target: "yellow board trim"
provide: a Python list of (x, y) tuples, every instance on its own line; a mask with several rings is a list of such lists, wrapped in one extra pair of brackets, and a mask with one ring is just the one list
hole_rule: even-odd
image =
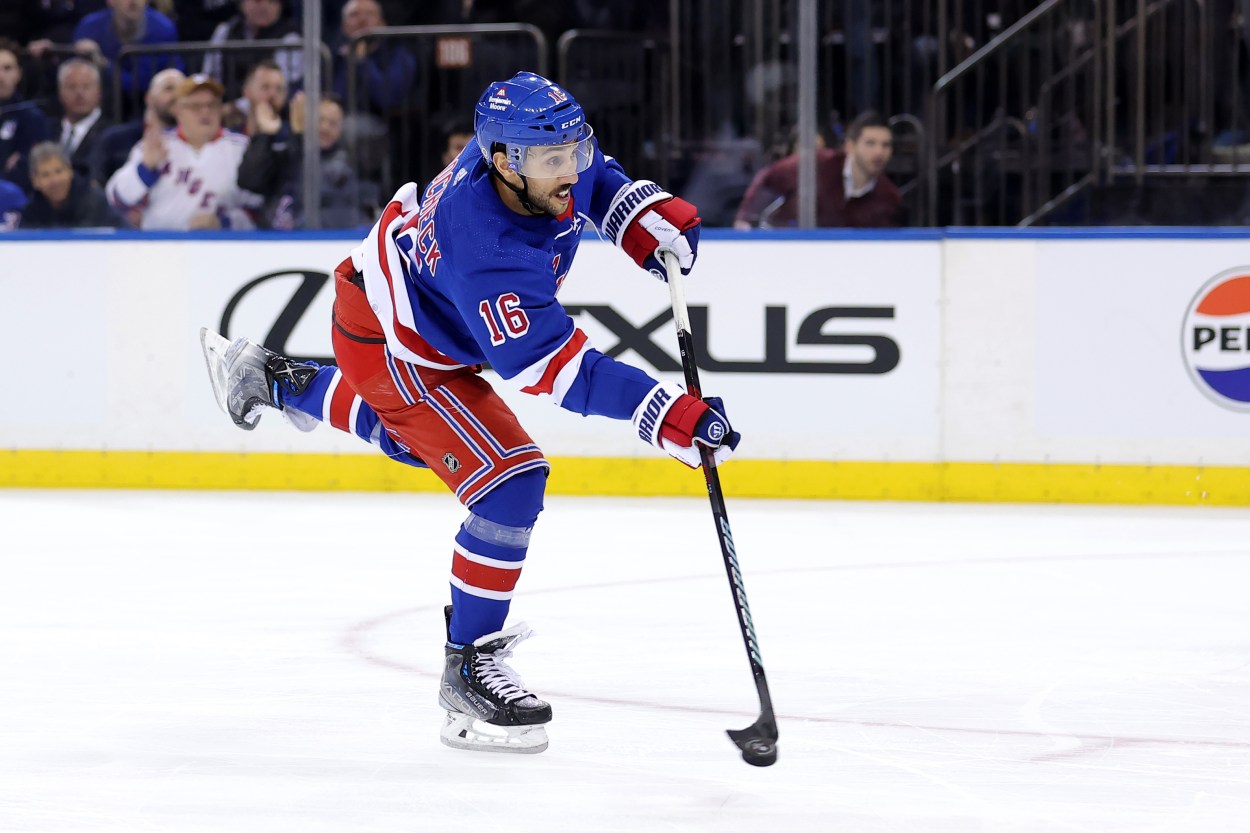
[[(721, 471), (725, 494), (735, 497), (830, 499), (1250, 506), (1250, 467), (1000, 463), (932, 463), (731, 460)], [(379, 455), (102, 451), (0, 450), (0, 488), (146, 488), (243, 490), (444, 492), (445, 488), (431, 472), (397, 464)], [(577, 458), (553, 458), (548, 493), (617, 496), (694, 496), (706, 494), (702, 475), (666, 458)]]

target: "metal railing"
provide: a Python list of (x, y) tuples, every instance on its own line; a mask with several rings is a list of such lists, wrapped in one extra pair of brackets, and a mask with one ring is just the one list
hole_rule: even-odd
[[(52, 111), (58, 98), (57, 75), (60, 65), (71, 60), (81, 60), (92, 62), (89, 53), (81, 52), (75, 45), (49, 44), (38, 57), (29, 60), (23, 74), (25, 93), (27, 100), (35, 102), (48, 112)], [(101, 88), (102, 105), (108, 105), (104, 97), (104, 72), (101, 68), (102, 83)]]
[[(1028, 225), (1091, 216), (1107, 188), (1153, 188), (1160, 183), (1250, 177), (1250, 20), (1233, 15), (1246, 0), (827, 0), (816, 5), (815, 24), (799, 22), (809, 0), (668, 0), (666, 35), (574, 29), (560, 37), (552, 54), (540, 29), (524, 24), (392, 27), (362, 33), (337, 57), (320, 44), (323, 90), (342, 89), (349, 125), (344, 138), (359, 173), (388, 191), (403, 180), (429, 181), (439, 169), (447, 125), (468, 123), (483, 85), (525, 68), (548, 74), (549, 55), (556, 60), (555, 77), (577, 95), (605, 142), (633, 175), (663, 181), (672, 191), (697, 198), (708, 225), (727, 225), (752, 175), (794, 141), (794, 128), (812, 117), (828, 141), (839, 142), (841, 126), (868, 107), (888, 115), (896, 133), (896, 154), (887, 172), (902, 189), (914, 224)], [(207, 52), (234, 55), (242, 67), (259, 52), (298, 52), (299, 40), (126, 47), (115, 66), (122, 69), (165, 55), (192, 65)], [(407, 54), (414, 70), (388, 103), (379, 103), (370, 86), (378, 49)], [(122, 114), (137, 108), (142, 89), (124, 89), (121, 72), (111, 76), (112, 108)], [(800, 104), (800, 81), (815, 72), (815, 96)], [(801, 69), (800, 52), (815, 42), (815, 68)]]
[(597, 133), (605, 138), (611, 152), (632, 175), (661, 182), (668, 181), (672, 145), (669, 101), (669, 56), (666, 42), (634, 33), (578, 29), (564, 32), (557, 42), (557, 79), (566, 89), (573, 90)]
[[(279, 53), (292, 56), (302, 53), (304, 49), (303, 40), (270, 40), (211, 42), (182, 42), (170, 44), (132, 45), (123, 47), (114, 63), (111, 75), (113, 115), (118, 119), (142, 116), (142, 102), (147, 86), (146, 82), (137, 83), (138, 78), (149, 78), (159, 70), (171, 66), (189, 73), (201, 72), (206, 56), (220, 55), (221, 81), (227, 90), (227, 101), (233, 95), (237, 96), (248, 70), (259, 58), (248, 60), (246, 56), (264, 56)], [(328, 78), (332, 57), (327, 46), (319, 44), (324, 78)], [(129, 86), (123, 83), (128, 76), (133, 80)]]
[(1035, 135), (1038, 131), (1049, 134), (1055, 123), (1038, 124), (1033, 106), (1045, 84), (1055, 88), (1054, 66), (1059, 54), (1066, 51), (1069, 67), (1083, 56), (1065, 41), (1061, 13), (1074, 5), (1073, 0), (1045, 0), (942, 76), (935, 83), (926, 101), (926, 121), (929, 127), (927, 186), (928, 206), (925, 222), (931, 225), (1011, 225), (1035, 212), (1035, 193), (1051, 171), (1036, 168)]
[[(1187, 0), (1102, 0), (1082, 3), (1048, 0), (937, 81), (930, 96), (927, 119), (932, 133), (928, 177), (930, 223), (1006, 224), (1033, 225), (1061, 216), (1068, 222), (1100, 222), (1104, 215), (1121, 222), (1177, 221), (1222, 222), (1218, 211), (1210, 210), (1212, 191), (1201, 197), (1193, 187), (1201, 179), (1250, 180), (1250, 118), (1247, 114), (1246, 48), (1250, 46), (1250, 20), (1234, 15), (1236, 3), (1194, 3)], [(984, 79), (1015, 71), (1022, 81), (1015, 89), (1016, 112), (1004, 98), (993, 102), (993, 118), (965, 118), (970, 101), (984, 108)], [(1115, 190), (1128, 191), (1132, 203), (1149, 189), (1167, 189), (1158, 202), (1168, 209), (1155, 215), (1132, 206), (1113, 212), (1101, 208)], [(996, 123), (1017, 133), (1007, 153), (992, 126)], [(993, 171), (998, 188), (986, 189), (984, 171)], [(1022, 104), (1026, 134), (1013, 120)], [(1236, 187), (1228, 195), (1236, 203)]]
[[(887, 171), (904, 192), (912, 220), (924, 223), (931, 215), (930, 204), (937, 195), (927, 169), (928, 143), (940, 141), (924, 114), (925, 101), (937, 78), (1027, 14), (1035, 4), (1021, 0), (821, 0), (814, 23), (800, 24), (805, 0), (670, 0), (671, 117), (676, 188), (684, 188), (688, 161), (710, 156), (719, 164), (718, 177), (742, 191), (750, 177), (740, 178), (724, 157), (731, 156), (750, 173), (790, 151), (795, 127), (810, 116), (829, 144), (841, 143), (844, 125), (870, 108), (887, 116), (899, 129), (896, 155)], [(800, 52), (814, 38), (817, 46), (815, 104), (800, 104), (804, 76), (800, 68)], [(1006, 146), (991, 152), (992, 141), (985, 139), (981, 150), (988, 157), (1012, 157), (1011, 143), (1000, 135), (996, 141)], [(991, 109), (973, 129), (992, 123), (1015, 134), (1014, 126)], [(689, 179), (704, 185), (696, 165)], [(1003, 116), (1017, 118), (1021, 115), (1005, 107)], [(710, 219), (727, 219), (713, 210)]]
[(1250, 174), (1250, 120), (1246, 108), (1247, 84), (1246, 47), (1250, 45), (1250, 20), (1214, 18), (1211, 3), (1195, 3), (1178, 0), (1135, 0), (1132, 17), (1123, 21), (1110, 18), (1117, 69), (1108, 79), (1106, 122), (1108, 145), (1119, 147), (1122, 152), (1108, 162), (1111, 177), (1127, 177), (1140, 184), (1149, 176), (1221, 176)]

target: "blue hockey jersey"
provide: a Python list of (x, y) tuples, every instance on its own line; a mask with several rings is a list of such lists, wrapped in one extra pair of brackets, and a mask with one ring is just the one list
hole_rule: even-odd
[(586, 224), (600, 225), (631, 181), (615, 160), (608, 159), (596, 148), (593, 162), (572, 188), (569, 209), (560, 217), (519, 215), (508, 208), (495, 191), (488, 167), (476, 145), (472, 144), (429, 185), (418, 204), (416, 186), (410, 183), (397, 192), (366, 240), (353, 253), (353, 263), (363, 273), (366, 292), (395, 357), (421, 366), (446, 369), (488, 362), (500, 375), (527, 393), (548, 397), (570, 411), (628, 420), (657, 382), (640, 369), (618, 362), (595, 349), (557, 300), (557, 294), (570, 269)]

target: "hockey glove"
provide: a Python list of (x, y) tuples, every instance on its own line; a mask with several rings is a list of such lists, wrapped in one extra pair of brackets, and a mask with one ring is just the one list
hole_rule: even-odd
[(603, 225), (604, 236), (627, 254), (640, 266), (667, 283), (667, 273), (660, 253), (668, 251), (677, 257), (683, 274), (689, 274), (696, 258), (701, 222), (694, 205), (665, 191), (653, 182), (641, 180), (624, 185), (614, 197)]
[(687, 394), (678, 386), (670, 383), (659, 383), (644, 399), (633, 416), (633, 424), (642, 440), (659, 448), (692, 468), (701, 466), (699, 444), (712, 450), (713, 465), (719, 465), (730, 457), (740, 441), (740, 434), (731, 428), (720, 397), (711, 397), (701, 400)]

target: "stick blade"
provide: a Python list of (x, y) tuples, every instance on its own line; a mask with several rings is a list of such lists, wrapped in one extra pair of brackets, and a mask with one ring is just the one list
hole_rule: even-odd
[(762, 716), (753, 725), (741, 730), (727, 730), (728, 736), (741, 751), (743, 760), (750, 765), (761, 767), (772, 766), (778, 759), (778, 731), (775, 723)]

